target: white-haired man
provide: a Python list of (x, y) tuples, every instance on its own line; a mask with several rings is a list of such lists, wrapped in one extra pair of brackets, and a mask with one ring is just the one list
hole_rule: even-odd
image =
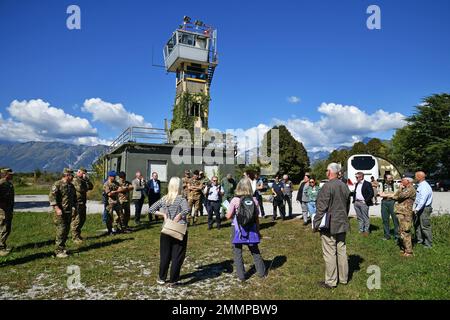
[(348, 263), (346, 251), (346, 233), (349, 229), (349, 224), (348, 215), (350, 207), (350, 192), (346, 184), (338, 178), (338, 174), (341, 169), (340, 164), (332, 163), (327, 166), (327, 176), (329, 180), (322, 188), (317, 197), (316, 207), (317, 211), (313, 222), (315, 231), (320, 231), (322, 243), (323, 256), (326, 270), (325, 275), (325, 281), (319, 283), (323, 287), (329, 289), (336, 287), (338, 282), (345, 285), (348, 281)]
[(432, 241), (431, 218), (430, 218), (432, 211), (433, 193), (431, 187), (426, 180), (426, 175), (423, 171), (419, 171), (415, 173), (416, 182), (418, 182), (418, 186), (416, 195), (414, 213), (414, 220), (415, 232), (418, 244), (423, 244), (427, 248), (432, 248)]

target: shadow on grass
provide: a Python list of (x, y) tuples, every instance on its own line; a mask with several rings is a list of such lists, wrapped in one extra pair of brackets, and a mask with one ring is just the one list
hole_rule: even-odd
[(364, 260), (361, 256), (357, 255), (350, 255), (348, 259), (349, 272), (348, 275), (348, 281), (351, 281), (354, 272), (360, 271), (360, 266), (361, 264)]
[[(37, 260), (54, 256), (54, 252), (40, 252), (42, 253), (37, 253), (12, 260), (5, 261), (0, 263), (0, 267), (7, 266), (14, 266), (23, 264)], [(126, 241), (135, 239), (133, 238), (127, 238), (125, 239), (114, 239), (109, 241), (96, 243), (88, 246), (79, 248), (74, 250), (70, 250), (69, 254), (70, 253), (79, 253), (92, 250), (97, 249), (108, 246), (117, 244)]]
[(371, 224), (370, 224), (369, 229), (370, 232), (379, 230), (381, 228), (375, 225)]
[(127, 238), (121, 239), (122, 238), (115, 239), (109, 240), (111, 241), (99, 242), (95, 243), (88, 246), (82, 246), (79, 248), (72, 250), (70, 250), (70, 253), (79, 253), (96, 249), (99, 249), (108, 246), (118, 244), (125, 241), (134, 240), (134, 238), (133, 238), (129, 237), (131, 238)]
[[(287, 257), (285, 256), (277, 256), (271, 260), (264, 260), (264, 264), (266, 269), (266, 274), (270, 273), (269, 272), (281, 267), (282, 266), (287, 262)], [(247, 279), (249, 278), (256, 273), (256, 270), (255, 265), (251, 265), (253, 266), (247, 271), (246, 277)]]
[(49, 239), (51, 240), (47, 240), (38, 242), (29, 243), (15, 247), (13, 249), (14, 252), (16, 252), (29, 249), (34, 249), (46, 246), (51, 245), (55, 243), (55, 240), (53, 239)]
[(276, 222), (272, 221), (268, 222), (263, 222), (261, 223), (260, 221), (260, 230), (266, 229), (272, 227), (276, 225)]
[(231, 260), (226, 260), (218, 263), (214, 263), (198, 267), (197, 270), (191, 273), (180, 276), (180, 280), (189, 279), (188, 281), (181, 283), (184, 285), (189, 285), (203, 280), (217, 278), (223, 273), (231, 273), (233, 270), (233, 265), (232, 267), (233, 261)]

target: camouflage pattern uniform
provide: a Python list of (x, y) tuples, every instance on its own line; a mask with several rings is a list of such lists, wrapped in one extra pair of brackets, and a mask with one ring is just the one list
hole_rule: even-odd
[(403, 247), (405, 253), (409, 254), (413, 254), (412, 247), (412, 239), (411, 232), (413, 217), (413, 206), (415, 199), (416, 195), (416, 191), (412, 184), (407, 187), (402, 189), (397, 190), (397, 191), (392, 198), (396, 201), (395, 205), (394, 210), (397, 216), (399, 223), (399, 232)]
[[(189, 190), (188, 200), (188, 204), (191, 211), (191, 215), (190, 220), (191, 218), (194, 225), (196, 221), (196, 217), (198, 217), (198, 213), (201, 207), (201, 203), (202, 189), (198, 189), (200, 190)], [(202, 180), (193, 178), (191, 178), (189, 182), (189, 186), (198, 187), (202, 187), (203, 185)], [(192, 213), (192, 209), (194, 209), (194, 213)]]
[(183, 177), (182, 180), (182, 188), (183, 188), (182, 192), (182, 196), (186, 199), (188, 199), (189, 192), (188, 188), (191, 178), (187, 177)]
[[(0, 180), (0, 250), (6, 250), (6, 241), (11, 231), (13, 214), (14, 200), (15, 193), (14, 192), (14, 187), (11, 181), (8, 181), (5, 177)], [(7, 169), (3, 169), (2, 172), (3, 173), (9, 170)]]
[(123, 225), (124, 219), (123, 211), (118, 198), (118, 194), (108, 195), (112, 191), (117, 191), (120, 187), (117, 181), (110, 182), (108, 179), (104, 185), (104, 192), (108, 197), (108, 201), (107, 210), (108, 218), (106, 222), (108, 232), (112, 232), (112, 227), (114, 216), (114, 210), (117, 215), (116, 221), (115, 219), (116, 228), (124, 229), (124, 223)]
[(74, 185), (62, 179), (55, 182), (49, 195), (49, 201), (51, 206), (58, 206), (62, 211), (61, 215), (57, 215), (56, 210), (54, 210), (54, 221), (56, 228), (56, 247), (55, 252), (56, 254), (65, 252), (65, 244), (67, 240), (70, 229), (70, 225), (73, 212), (76, 208), (77, 199)]
[(88, 179), (84, 179), (77, 176), (75, 176), (73, 182), (72, 182), (75, 188), (76, 192), (77, 201), (76, 202), (76, 209), (73, 214), (72, 217), (71, 227), (72, 231), (72, 236), (73, 240), (82, 240), (81, 234), (81, 230), (86, 220), (86, 212), (87, 192), (93, 189), (93, 185)]
[(128, 229), (128, 225), (130, 218), (130, 191), (134, 189), (133, 188), (132, 184), (128, 181), (124, 180), (126, 179), (119, 178), (119, 183), (118, 181), (119, 186), (126, 190), (118, 194), (119, 203), (120, 203), (123, 213), (123, 224), (124, 228)]

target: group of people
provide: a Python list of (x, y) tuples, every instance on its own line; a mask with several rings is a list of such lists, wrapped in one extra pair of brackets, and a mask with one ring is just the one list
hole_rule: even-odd
[[(49, 201), (54, 213), (53, 218), (56, 228), (55, 253), (56, 257), (61, 258), (67, 257), (65, 245), (71, 229), (73, 242), (79, 244), (83, 241), (81, 232), (86, 220), (86, 212), (87, 192), (93, 189), (93, 185), (88, 176), (86, 169), (80, 168), (75, 175), (72, 169), (64, 169), (62, 178), (54, 183), (49, 194)], [(14, 173), (10, 168), (3, 168), (0, 173), (0, 256), (5, 256), (9, 254), (10, 250), (6, 245), (6, 241), (11, 231), (15, 194), (12, 182)]]
[[(346, 184), (339, 179), (340, 165), (332, 162), (327, 168), (327, 176), (329, 180), (323, 187), (317, 197), (317, 208), (314, 220), (314, 229), (321, 232), (323, 255), (326, 264), (325, 281), (320, 284), (327, 289), (336, 287), (338, 283), (347, 285), (348, 277), (348, 264), (346, 250), (346, 234), (349, 229), (348, 216), (351, 198), (357, 215), (360, 234), (368, 237), (370, 224), (368, 209), (373, 203), (373, 189), (371, 183), (365, 180), (362, 172), (356, 173), (357, 182), (353, 192), (348, 188)], [(394, 237), (398, 239), (402, 257), (413, 257), (412, 228), (414, 224), (417, 243), (424, 245), (426, 249), (432, 247), (431, 219), (433, 195), (431, 187), (426, 181), (426, 174), (422, 171), (417, 171), (414, 178), (418, 184), (417, 191), (414, 185), (414, 179), (412, 175), (408, 174), (403, 175), (399, 189), (395, 189), (392, 176), (387, 174), (381, 192), (377, 193), (382, 199), (382, 217), (384, 228), (384, 239), (390, 239), (389, 219), (394, 220)]]
[[(149, 220), (161, 216), (181, 225), (195, 225), (205, 206), (208, 216), (208, 229), (212, 229), (214, 222), (220, 229), (222, 218), (232, 220), (232, 244), (235, 267), (239, 280), (246, 281), (242, 250), (243, 245), (247, 245), (254, 259), (258, 276), (265, 277), (267, 273), (258, 245), (262, 239), (259, 230), (259, 217), (265, 217), (262, 194), (267, 190), (258, 173), (246, 172), (237, 184), (230, 173), (219, 182), (218, 177), (205, 178), (202, 171), (185, 171), (184, 178), (172, 177), (168, 183), (167, 194), (161, 197), (161, 183), (156, 172), (152, 173), (152, 178), (147, 182), (139, 171), (132, 182), (127, 181), (125, 172), (110, 171), (103, 187), (105, 209), (103, 217), (109, 234), (130, 232), (130, 202), (135, 204), (135, 224), (139, 225), (145, 197), (149, 200)], [(369, 209), (376, 195), (382, 197), (381, 208), (385, 240), (390, 239), (390, 218), (394, 224), (394, 239), (399, 241), (403, 256), (412, 257), (412, 229), (414, 225), (417, 242), (428, 248), (432, 247), (431, 218), (433, 197), (431, 188), (426, 181), (426, 174), (421, 171), (415, 173), (417, 191), (413, 184), (414, 180), (411, 175), (404, 175), (398, 188), (394, 184), (392, 175), (387, 175), (380, 191), (375, 195), (373, 185), (365, 180), (362, 172), (356, 173), (357, 183), (352, 191), (342, 179), (340, 164), (332, 163), (327, 166), (327, 181), (321, 188), (310, 174), (306, 173), (298, 189), (297, 200), (301, 204), (304, 226), (311, 222), (313, 230), (320, 232), (325, 263), (325, 281), (320, 283), (323, 288), (333, 288), (348, 281), (348, 264), (346, 250), (346, 234), (349, 229), (348, 213), (352, 202), (356, 212), (360, 234), (368, 237), (370, 229)], [(64, 169), (62, 178), (54, 183), (49, 194), (50, 204), (53, 208), (56, 231), (56, 241), (55, 256), (59, 258), (68, 257), (64, 247), (71, 229), (74, 243), (83, 243), (81, 231), (86, 219), (87, 192), (94, 188), (84, 168), (80, 168), (76, 173), (70, 169)], [(181, 267), (186, 255), (188, 234), (187, 229), (180, 240), (162, 232), (160, 238), (160, 267), (158, 283), (165, 284), (170, 266), (169, 285), (178, 285)], [(6, 244), (11, 228), (14, 203), (13, 170), (6, 168), (0, 171), (0, 257), (10, 254)], [(288, 217), (292, 217), (292, 196), (294, 187), (287, 174), (281, 181), (277, 175), (271, 189), (273, 196), (273, 219), (276, 220), (278, 207), (282, 218), (286, 219), (285, 206), (289, 206)], [(115, 225), (113, 229), (114, 211), (116, 215)], [(223, 208), (226, 213), (223, 218), (221, 213)]]
[[(381, 213), (383, 224), (384, 235), (382, 240), (391, 240), (390, 220), (392, 220), (394, 228), (394, 232), (393, 236), (395, 241), (401, 240), (401, 244), (404, 248), (403, 253), (406, 257), (412, 255), (411, 229), (414, 225), (418, 244), (422, 244), (427, 248), (432, 248), (432, 239), (430, 217), (432, 210), (433, 193), (431, 187), (426, 180), (426, 174), (422, 171), (417, 171), (415, 175), (409, 174), (404, 175), (399, 186), (394, 183), (393, 175), (387, 174), (380, 189), (378, 191), (379, 185), (375, 188), (373, 182), (364, 181), (364, 173), (360, 172), (356, 173), (357, 182), (354, 190), (352, 193), (354, 207), (359, 225), (359, 231), (364, 238), (370, 235), (370, 226), (369, 207), (374, 205), (376, 197), (381, 197)], [(417, 183), (417, 191), (414, 185), (414, 177)]]
[[(233, 254), (237, 276), (241, 281), (245, 281), (246, 277), (242, 252), (243, 245), (247, 245), (254, 259), (257, 274), (261, 277), (266, 277), (266, 268), (258, 247), (261, 237), (259, 230), (260, 205), (253, 192), (251, 180), (244, 176), (235, 187), (233, 194), (229, 199), (229, 204), (227, 209), (226, 218), (232, 221), (232, 236)], [(165, 220), (169, 219), (181, 225), (187, 225), (189, 217), (195, 222), (195, 214), (194, 198), (185, 196), (186, 190), (200, 190), (194, 187), (197, 183), (185, 185), (179, 177), (172, 177), (169, 182), (167, 194), (149, 208), (150, 214), (163, 215)], [(157, 283), (162, 285), (166, 283), (170, 265), (169, 286), (179, 285), (180, 271), (186, 255), (188, 236), (187, 228), (181, 240), (161, 232), (160, 238), (160, 260), (159, 275)], [(219, 189), (224, 188), (218, 184), (217, 177), (212, 177), (210, 184), (205, 187), (204, 193), (209, 202), (208, 207), (208, 226), (209, 230), (212, 224), (210, 214), (214, 210), (216, 198), (211, 198), (212, 194), (226, 194)], [(242, 210), (249, 213), (249, 223), (242, 225), (237, 218), (238, 213), (241, 214)], [(193, 179), (198, 180), (198, 171), (193, 171)], [(216, 216), (216, 220), (220, 228), (220, 217)], [(230, 175), (226, 179), (231, 180)], [(211, 192), (212, 188), (216, 191)]]
[[(287, 218), (292, 218), (292, 200), (294, 189), (294, 185), (287, 174), (283, 175), (281, 181), (279, 175), (276, 175), (271, 188), (273, 208), (273, 214), (272, 218), (274, 222), (277, 218), (277, 209), (279, 209), (281, 217), (284, 221)], [(307, 225), (312, 222), (316, 211), (316, 204), (317, 196), (321, 188), (317, 183), (316, 179), (310, 173), (306, 172), (303, 179), (300, 183), (297, 194), (296, 201), (300, 204), (302, 212), (303, 224)], [(287, 217), (286, 215), (286, 206), (288, 207)]]

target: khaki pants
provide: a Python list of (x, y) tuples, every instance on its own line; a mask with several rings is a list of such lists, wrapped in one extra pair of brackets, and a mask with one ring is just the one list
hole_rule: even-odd
[(130, 217), (130, 204), (127, 200), (126, 202), (121, 203), (121, 205), (123, 213), (123, 226), (126, 228), (128, 228)]
[(0, 209), (0, 250), (2, 250), (6, 249), (6, 241), (11, 231), (12, 224), (13, 214), (12, 210), (5, 210), (1, 208)]
[(325, 263), (325, 283), (331, 286), (336, 286), (338, 282), (346, 284), (348, 280), (348, 260), (346, 252), (346, 245), (345, 241), (346, 233), (342, 233), (333, 235), (326, 233), (322, 233), (321, 236), (322, 244), (323, 256)]
[(72, 212), (63, 212), (59, 217), (55, 212), (53, 213), (54, 217), (54, 222), (56, 230), (55, 245), (55, 253), (57, 254), (62, 252), (65, 250), (65, 246), (69, 233), (70, 229), (70, 225), (72, 217)]
[(72, 232), (72, 236), (73, 240), (77, 239), (81, 239), (81, 230), (85, 223), (86, 219), (86, 204), (81, 203), (77, 203), (76, 210), (73, 211), (72, 218), (71, 226)]
[(124, 217), (122, 208), (120, 204), (118, 203), (109, 203), (107, 207), (107, 212), (108, 218), (106, 223), (108, 231), (111, 231), (112, 229), (114, 217), (114, 211), (116, 212), (117, 216), (115, 222), (116, 226), (114, 227), (118, 228), (123, 229), (124, 225), (123, 226)]
[[(198, 217), (201, 206), (201, 199), (199, 198), (189, 198), (188, 201), (188, 205), (190, 209), (190, 215), (191, 215), (190, 219), (192, 219), (192, 223), (195, 223), (196, 221), (196, 217)], [(194, 210), (192, 213), (192, 209)]]
[(397, 213), (397, 215), (399, 223), (399, 229), (400, 237), (402, 241), (401, 246), (405, 253), (412, 254), (413, 252), (411, 231), (413, 222), (413, 218), (412, 214), (410, 215), (401, 214)]

